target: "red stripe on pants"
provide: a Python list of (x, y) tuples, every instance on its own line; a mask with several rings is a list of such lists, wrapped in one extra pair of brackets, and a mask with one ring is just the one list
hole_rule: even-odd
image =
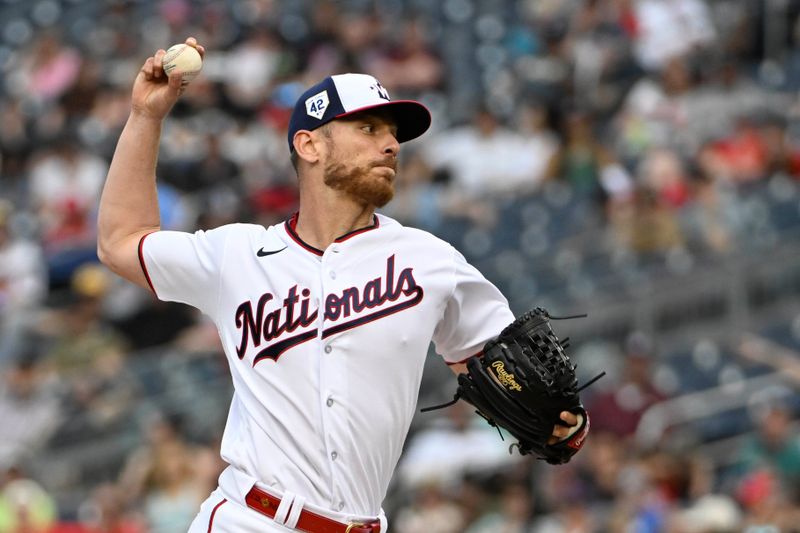
[(216, 513), (220, 506), (227, 502), (227, 499), (224, 499), (214, 507), (210, 516), (208, 529), (208, 533), (211, 533), (214, 519)]

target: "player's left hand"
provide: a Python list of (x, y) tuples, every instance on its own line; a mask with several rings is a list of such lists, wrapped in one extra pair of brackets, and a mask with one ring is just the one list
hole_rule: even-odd
[(578, 415), (575, 414), (568, 411), (564, 411), (560, 413), (560, 419), (567, 425), (555, 425), (552, 435), (548, 440), (548, 444), (552, 445), (571, 436), (573, 432), (577, 429), (580, 421)]
[(485, 345), (482, 356), (467, 359), (467, 374), (459, 374), (455, 400), (463, 399), (475, 407), (491, 426), (507, 430), (518, 442), (510, 445), (517, 448), (521, 455), (531, 454), (552, 464), (565, 464), (582, 448), (589, 431), (589, 415), (581, 403), (579, 392), (603, 375), (603, 372), (579, 388), (575, 371), (576, 367), (565, 351), (569, 343), (560, 341), (550, 326), (551, 317), (544, 308), (535, 308), (519, 317)]

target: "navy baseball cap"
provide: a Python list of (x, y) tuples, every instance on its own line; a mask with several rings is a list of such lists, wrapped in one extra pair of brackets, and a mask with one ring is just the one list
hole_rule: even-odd
[(391, 113), (398, 127), (397, 140), (402, 143), (418, 137), (428, 129), (431, 123), (430, 111), (422, 104), (416, 101), (408, 100), (392, 101), (387, 92), (375, 78), (369, 75), (348, 73), (339, 75), (329, 76), (303, 93), (296, 103), (289, 122), (288, 135), (289, 150), (293, 152), (293, 138), (299, 130), (313, 130), (335, 119), (342, 118), (363, 111), (380, 108)]

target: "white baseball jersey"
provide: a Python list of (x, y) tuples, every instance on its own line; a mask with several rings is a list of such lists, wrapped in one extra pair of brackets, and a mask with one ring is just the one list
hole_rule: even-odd
[[(447, 363), (460, 362), (481, 351), (483, 344), (514, 319), (505, 297), (450, 245), (424, 231), (408, 228), (387, 217), (376, 214), (372, 225), (340, 237), (323, 252), (301, 241), (293, 228), (295, 219), (268, 228), (249, 224), (235, 224), (193, 234), (160, 230), (141, 240), (139, 251), (144, 271), (158, 299), (195, 305), (216, 323), (229, 364), (235, 391), (221, 447), (222, 457), (245, 479), (257, 480), (279, 494), (291, 491), (317, 507), (364, 516), (377, 517), (414, 414), (425, 359), (431, 339)], [(232, 484), (233, 477), (223, 475), (219, 485)], [(226, 488), (246, 492), (250, 486)]]

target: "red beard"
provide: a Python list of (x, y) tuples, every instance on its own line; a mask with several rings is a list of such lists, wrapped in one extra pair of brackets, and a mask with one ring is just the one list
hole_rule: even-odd
[(384, 206), (393, 198), (394, 188), (392, 180), (370, 175), (371, 170), (382, 165), (396, 170), (396, 161), (393, 157), (365, 166), (349, 167), (333, 159), (325, 165), (324, 183), (333, 189), (343, 192), (362, 205), (368, 205), (379, 208)]

